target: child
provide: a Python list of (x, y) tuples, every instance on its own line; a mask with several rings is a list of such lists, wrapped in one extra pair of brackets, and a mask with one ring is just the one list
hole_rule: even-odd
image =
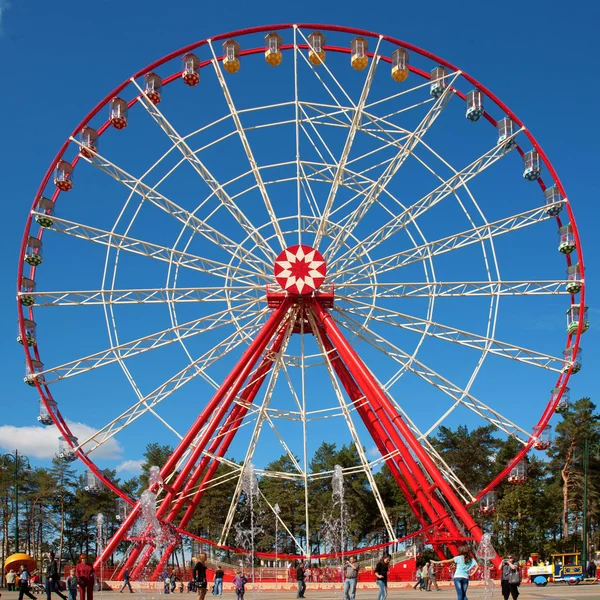
[(245, 589), (245, 585), (247, 582), (247, 578), (243, 575), (241, 570), (236, 571), (236, 576), (233, 581), (233, 582), (238, 600), (244, 600)]
[(77, 600), (77, 584), (78, 586), (77, 578), (75, 575), (75, 570), (74, 568), (70, 570), (70, 575), (66, 581), (66, 587), (68, 592), (69, 600)]

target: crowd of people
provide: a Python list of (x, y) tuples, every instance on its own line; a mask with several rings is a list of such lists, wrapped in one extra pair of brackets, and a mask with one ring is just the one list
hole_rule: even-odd
[[(467, 546), (462, 546), (456, 556), (446, 560), (429, 560), (417, 567), (414, 589), (427, 592), (440, 591), (436, 577), (436, 567), (447, 563), (452, 565), (454, 569), (452, 577), (458, 600), (466, 600), (469, 581), (481, 567)], [(46, 557), (43, 570), (44, 586), (34, 581), (25, 563), (21, 565), (18, 574), (12, 568), (6, 575), (7, 591), (19, 591), (19, 600), (26, 596), (32, 600), (37, 600), (31, 590), (45, 592), (46, 600), (52, 600), (53, 592), (63, 600), (67, 600), (67, 596), (62, 593), (60, 573), (54, 553), (50, 552)], [(81, 555), (79, 564), (71, 570), (64, 587), (69, 600), (93, 600), (94, 585), (96, 581), (96, 574), (86, 555)], [(502, 560), (500, 576), (502, 597), (506, 600), (517, 600), (522, 577), (520, 564), (512, 553)], [(197, 593), (197, 600), (204, 600), (208, 590), (207, 565), (207, 555), (201, 552), (193, 569), (193, 575), (187, 586), (187, 591)], [(356, 556), (350, 556), (341, 567), (344, 600), (355, 600), (360, 568)], [(389, 553), (384, 553), (373, 570), (378, 591), (378, 600), (386, 600), (388, 591), (388, 575), (391, 559)], [(297, 598), (305, 598), (306, 584), (314, 576), (308, 563), (299, 562), (296, 567)], [(184, 590), (184, 584), (173, 569), (163, 573), (164, 594), (174, 593), (178, 587), (181, 594)], [(233, 584), (237, 600), (244, 600), (247, 579), (242, 570), (237, 570), (233, 579)], [(214, 570), (212, 595), (221, 597), (223, 593), (224, 570), (217, 566)], [(130, 572), (125, 568), (120, 594), (127, 589), (133, 594)], [(591, 578), (596, 578), (597, 567), (594, 560), (589, 560), (584, 573)]]

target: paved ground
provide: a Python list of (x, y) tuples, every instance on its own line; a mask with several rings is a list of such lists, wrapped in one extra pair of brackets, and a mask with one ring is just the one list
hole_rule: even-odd
[[(521, 586), (519, 600), (600, 600), (600, 584), (571, 586), (550, 584), (543, 588), (527, 584)], [(451, 588), (446, 588), (439, 592), (421, 592), (410, 589), (390, 590), (387, 600), (422, 600), (426, 598), (433, 600), (456, 600), (456, 592)], [(248, 590), (244, 600), (295, 600), (295, 594), (291, 592), (281, 592), (276, 595), (274, 592), (259, 591), (254, 595)], [(307, 590), (306, 600), (343, 600), (342, 596), (340, 591), (313, 591)], [(124, 600), (123, 596), (115, 592), (96, 592), (93, 600)], [(377, 600), (377, 590), (358, 590), (355, 600)], [(137, 600), (158, 600), (164, 598), (164, 594), (145, 592), (136, 592)], [(479, 587), (473, 587), (469, 589), (468, 600), (475, 600), (483, 598), (483, 589)], [(169, 600), (195, 600), (195, 595), (186, 593), (169, 596)], [(17, 600), (18, 594), (1, 589), (1, 600)], [(500, 591), (497, 587), (493, 596), (493, 600), (503, 600)], [(235, 596), (231, 593), (223, 595), (222, 600), (235, 600)], [(212, 600), (213, 596), (209, 593), (205, 600)], [(39, 600), (43, 600), (45, 595), (38, 595)]]

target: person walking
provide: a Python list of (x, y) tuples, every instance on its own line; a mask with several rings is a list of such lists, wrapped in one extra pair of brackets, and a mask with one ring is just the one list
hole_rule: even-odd
[(391, 557), (388, 553), (384, 553), (379, 561), (376, 565), (375, 570), (376, 581), (379, 591), (378, 600), (385, 600), (387, 596), (387, 590), (388, 576), (389, 564), (391, 560)]
[(130, 574), (129, 569), (126, 568), (123, 574), (123, 584), (119, 591), (119, 593), (123, 593), (125, 586), (129, 588), (130, 593), (133, 593), (133, 591), (130, 580)]
[(461, 546), (459, 549), (459, 554), (450, 559), (439, 561), (430, 561), (434, 564), (454, 563), (456, 567), (453, 579), (457, 595), (457, 600), (467, 600), (467, 592), (469, 581), (469, 575), (472, 569), (477, 566), (477, 562), (470, 554), (468, 546)]
[(177, 581), (179, 581), (179, 579), (176, 574), (175, 569), (173, 568), (169, 577), (170, 579), (170, 589), (171, 593), (175, 593), (175, 592), (177, 585)]
[(207, 569), (206, 564), (207, 557), (206, 553), (200, 553), (198, 556), (198, 560), (194, 568), (193, 573), (197, 589), (197, 600), (204, 600), (206, 595), (208, 586), (207, 579)]
[(224, 572), (219, 566), (215, 572), (214, 579), (214, 583), (212, 593), (215, 596), (222, 596), (223, 584)]
[(93, 591), (95, 580), (95, 572), (93, 566), (87, 563), (87, 555), (83, 554), (80, 557), (80, 563), (76, 566), (75, 573), (77, 578), (80, 595), (80, 600), (86, 600), (86, 592), (87, 594), (87, 600), (93, 600)]
[(502, 561), (501, 582), (501, 589), (504, 600), (508, 600), (511, 595), (513, 600), (517, 600), (519, 593), (519, 586), (521, 582), (521, 576), (518, 562), (515, 559), (514, 555), (510, 555)]
[(10, 570), (6, 575), (7, 591), (15, 591), (15, 584), (17, 576), (14, 570), (15, 569), (10, 569)]
[(67, 597), (60, 592), (60, 576), (57, 563), (54, 552), (52, 551), (47, 554), (46, 558), (45, 581), (46, 600), (51, 600), (52, 596), (50, 595), (54, 592), (63, 600), (67, 600)]
[(359, 567), (356, 556), (351, 556), (345, 565), (344, 597), (344, 600), (355, 600)]
[(299, 562), (296, 570), (297, 590), (297, 598), (305, 598), (306, 585), (305, 580), (305, 572), (303, 564)]
[(167, 570), (166, 568), (163, 572), (162, 576), (163, 584), (163, 593), (166, 594), (170, 594), (170, 578)]
[(29, 590), (29, 583), (30, 575), (27, 569), (25, 564), (21, 564), (20, 568), (19, 577), (19, 600), (23, 600), (24, 595), (28, 596), (31, 600), (37, 600), (35, 596), (33, 596)]
[(436, 592), (437, 591), (441, 591), (437, 583), (436, 574), (436, 570), (434, 565), (432, 561), (430, 564), (429, 577), (429, 586), (430, 592), (432, 587), (435, 587)]
[(422, 578), (422, 584), (421, 589), (426, 591), (430, 591), (430, 568), (431, 564), (428, 560), (422, 568), (421, 576)]
[(236, 570), (236, 576), (233, 581), (233, 586), (234, 584), (236, 596), (238, 600), (244, 600), (245, 589), (245, 585), (247, 582), (247, 578), (243, 574), (241, 570)]
[(75, 575), (75, 570), (73, 567), (70, 571), (70, 575), (66, 581), (66, 589), (68, 593), (69, 600), (77, 600), (77, 587), (78, 585), (77, 578)]
[(416, 590), (418, 587), (421, 591), (423, 582), (422, 575), (422, 569), (419, 567), (417, 567), (415, 575), (416, 582), (412, 589)]

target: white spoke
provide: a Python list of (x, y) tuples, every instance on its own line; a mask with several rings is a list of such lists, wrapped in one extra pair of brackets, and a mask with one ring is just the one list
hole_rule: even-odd
[[(478, 158), (462, 170), (457, 172), (431, 192), (400, 213), (394, 216), (390, 221), (368, 236), (358, 245), (335, 260), (331, 267), (344, 259), (343, 265), (350, 261), (370, 252), (381, 243), (387, 240), (393, 235), (407, 226), (409, 222), (413, 221), (444, 199), (466, 185), (470, 180), (474, 178), (507, 154), (511, 150), (506, 150), (505, 144), (498, 144)], [(519, 130), (511, 136), (512, 140), (522, 130)]]
[(322, 215), (321, 224), (314, 239), (314, 247), (318, 248), (331, 212), (337, 193), (339, 186), (343, 181), (345, 168), (358, 130), (360, 129), (362, 122), (362, 112), (366, 104), (379, 60), (378, 50), (381, 40), (380, 36), (363, 87), (359, 101), (354, 109), (354, 113), (346, 139), (344, 147), (341, 153)]
[(268, 416), (267, 410), (270, 404), (275, 386), (278, 380), (280, 370), (283, 363), (283, 355), (293, 331), (297, 312), (295, 312), (288, 323), (284, 339), (280, 351), (273, 356), (273, 360), (274, 364), (271, 370), (269, 381), (262, 403), (258, 412), (256, 423), (242, 463), (243, 467), (241, 471), (233, 494), (231, 500), (229, 508), (221, 533), (220, 544), (224, 544), (230, 530), (237, 509), (242, 487), (244, 468), (251, 464), (262, 429), (264, 423)]
[[(256, 258), (251, 252), (222, 233), (197, 216), (172, 201), (152, 187), (122, 169), (101, 155), (96, 152), (92, 158), (83, 158), (88, 162), (123, 185), (131, 191), (136, 193), (179, 221), (184, 225), (227, 252), (234, 258), (242, 258), (246, 264), (261, 272), (270, 267), (269, 263), (262, 259)], [(250, 227), (239, 210), (234, 215), (244, 229), (261, 249), (269, 248), (256, 229)], [(227, 194), (220, 185), (214, 192), (217, 197)], [(234, 201), (227, 195), (228, 203), (222, 201), (225, 206), (229, 208)], [(79, 146), (83, 146), (77, 139), (71, 138)], [(145, 99), (141, 102), (144, 106)], [(264, 253), (269, 257), (269, 252)], [(233, 208), (229, 211), (233, 213)], [(150, 103), (155, 108), (154, 104)]]
[(240, 118), (230, 93), (229, 89), (218, 61), (211, 40), (208, 41), (213, 57), (212, 63), (231, 115), (250, 165), (267, 211), (271, 221), (271, 224), (280, 243), (282, 250), (286, 248), (286, 243), (276, 215), (269, 197), (259, 169), (255, 159)]
[[(344, 244), (348, 237), (388, 185), (423, 137), (439, 116), (454, 94), (452, 86), (448, 85), (442, 94), (435, 101), (426, 115), (404, 143), (396, 155), (359, 205), (353, 212), (343, 228), (331, 243), (326, 252), (326, 258), (331, 259)], [(457, 72), (452, 82), (459, 76), (461, 72)]]
[[(127, 236), (109, 232), (98, 228), (70, 221), (53, 216), (53, 224), (50, 230), (106, 246), (159, 260), (170, 264), (176, 259), (179, 266), (185, 267), (226, 279), (232, 279), (251, 286), (253, 281), (248, 281), (245, 277), (258, 278), (268, 282), (272, 279), (266, 274), (256, 272), (240, 267), (233, 267), (224, 263), (203, 257), (169, 248)], [(33, 216), (41, 214), (34, 211)], [(239, 273), (238, 278), (234, 275)]]
[[(389, 298), (453, 297), (482, 296), (561, 295), (571, 295), (566, 290), (567, 281), (541, 280), (537, 281), (480, 281), (458, 282), (414, 282), (392, 283), (342, 283), (336, 290), (336, 297), (343, 299), (371, 298), (375, 293), (378, 299)], [(337, 293), (341, 290), (349, 289), (347, 294)]]
[[(140, 354), (224, 326), (238, 322), (242, 318), (253, 316), (258, 308), (255, 308), (256, 301), (250, 301), (233, 308), (227, 308), (213, 314), (190, 321), (110, 348), (43, 371), (46, 385), (74, 376), (83, 374), (90, 371)], [(49, 374), (56, 375), (54, 379), (47, 378)]]
[[(371, 314), (371, 319), (390, 325), (479, 350), (535, 366), (561, 373), (565, 365), (563, 359), (525, 348), (456, 328), (446, 326), (427, 319), (423, 319), (385, 308), (354, 300), (353, 303), (363, 311), (370, 312), (374, 310), (376, 314)], [(340, 308), (334, 309), (341, 313), (361, 316), (355, 310)]]
[(365, 453), (363, 445), (359, 437), (346, 402), (332, 366), (329, 354), (324, 345), (312, 312), (308, 312), (308, 316), (316, 341), (325, 360), (325, 365), (327, 369), (334, 391), (353, 441), (373, 495), (375, 499), (390, 540), (395, 540), (396, 536), (388, 514), (382, 499), (370, 465)]
[(133, 289), (89, 290), (41, 291), (35, 291), (35, 307), (58, 306), (77, 306), (100, 305), (135, 304), (189, 303), (218, 302), (225, 302), (230, 300), (243, 301), (251, 301), (264, 292), (264, 286), (249, 286), (240, 286), (204, 287), (194, 288), (155, 288)]
[[(82, 450), (89, 444), (94, 444), (90, 449), (84, 451), (88, 455), (135, 421), (140, 417), (197, 376), (208, 378), (205, 372), (207, 368), (245, 342), (251, 339), (253, 335), (260, 327), (260, 322), (267, 310), (266, 308), (243, 329), (234, 333), (180, 371), (174, 376), (136, 403), (126, 411), (79, 445)], [(216, 386), (213, 380), (209, 378), (210, 386)]]
[[(458, 386), (442, 376), (415, 358), (411, 356), (371, 329), (361, 324), (349, 315), (345, 315), (345, 320), (338, 321), (353, 333), (384, 354), (401, 365), (403, 369), (409, 370), (453, 399), (456, 407), (461, 404), (505, 433), (525, 445), (528, 438), (529, 433)], [(387, 390), (394, 383), (395, 377), (394, 377), (384, 386)], [(518, 436), (523, 435), (524, 439)]]
[[(553, 218), (547, 214), (545, 207), (539, 207), (484, 225), (463, 231), (457, 234), (436, 240), (420, 246), (364, 263), (349, 267), (344, 270), (335, 272), (337, 277), (351, 273), (355, 274), (348, 282), (353, 282), (367, 269), (375, 269), (378, 275), (397, 268), (416, 262), (427, 260), (434, 256), (476, 243), (480, 243), (485, 239), (508, 233)], [(356, 257), (352, 259), (353, 264)]]

